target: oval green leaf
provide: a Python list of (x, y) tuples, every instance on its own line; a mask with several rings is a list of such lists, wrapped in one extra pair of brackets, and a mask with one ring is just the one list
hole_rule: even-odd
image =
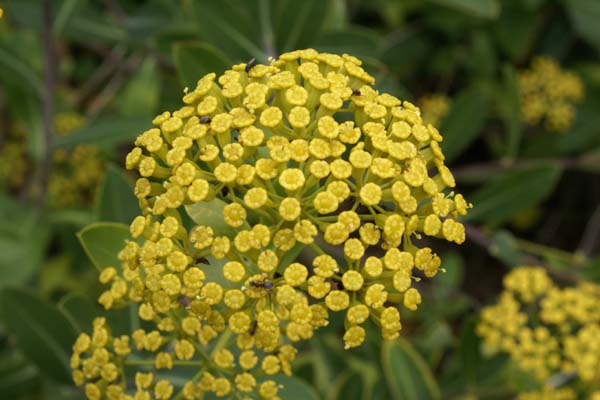
[(21, 351), (15, 348), (7, 348), (0, 352), (0, 393), (6, 398), (17, 398), (22, 397), (26, 394), (33, 392), (38, 388), (40, 379), (38, 369), (24, 357)]
[(488, 116), (491, 108), (491, 104), (489, 96), (485, 90), (477, 87), (472, 87), (462, 92), (453, 100), (449, 114), (445, 117), (440, 129), (440, 131), (444, 138), (441, 144), (447, 160), (450, 161), (459, 156), (480, 134)]
[(279, 390), (278, 395), (280, 398), (288, 400), (317, 400), (320, 398), (311, 386), (301, 379), (293, 377), (289, 377), (284, 375), (278, 375), (272, 378), (279, 384), (284, 386)]
[(498, 0), (430, 0), (430, 1), (455, 10), (473, 17), (489, 19), (494, 19), (499, 16), (501, 8)]
[(520, 211), (536, 205), (552, 192), (560, 177), (562, 170), (560, 166), (553, 164), (544, 164), (522, 169), (510, 171), (484, 185), (469, 198), (474, 207), (465, 219), (472, 221), (484, 222), (494, 225), (501, 224)]
[(418, 400), (441, 399), (440, 390), (436, 383), (431, 371), (423, 359), (411, 345), (405, 339), (399, 339), (395, 341), (385, 341), (382, 347), (382, 364), (385, 376), (393, 399), (400, 400)]
[(107, 168), (107, 169), (96, 200), (95, 209), (98, 221), (117, 222), (128, 224), (137, 216), (140, 214), (138, 201), (133, 192), (133, 188), (126, 175), (119, 168), (111, 164)]
[[(237, 231), (226, 223), (223, 216), (223, 210), (227, 203), (219, 199), (216, 198), (209, 201), (203, 201), (184, 206), (185, 210), (192, 221), (199, 225), (203, 225), (211, 227), (216, 234), (220, 235), (225, 234), (234, 235)], [(249, 225), (246, 223), (238, 229), (249, 229)]]
[(79, 144), (86, 143), (108, 146), (115, 144), (127, 142), (136, 137), (150, 126), (149, 119), (146, 117), (135, 116), (131, 117), (122, 117), (116, 118), (113, 116), (97, 120), (93, 125), (81, 127), (68, 135), (57, 137), (52, 144), (56, 148), (69, 148)]
[(67, 383), (71, 382), (70, 356), (72, 345), (77, 335), (70, 322), (58, 309), (21, 289), (5, 288), (0, 293), (0, 304), (6, 328), (16, 339), (21, 349), (28, 359), (36, 365), (42, 373), (56, 380)]
[(75, 293), (70, 293), (62, 298), (58, 304), (58, 309), (63, 312), (63, 313), (77, 332), (89, 332), (92, 327), (94, 318), (100, 315), (100, 312), (93, 302), (83, 295)]
[(207, 74), (212, 72), (220, 74), (230, 67), (231, 64), (225, 55), (218, 49), (208, 44), (199, 42), (184, 42), (174, 44), (173, 49), (173, 56), (180, 80), (183, 85), (189, 87), (192, 91), (196, 86), (198, 80)]
[(117, 257), (118, 252), (122, 249), (125, 244), (126, 240), (130, 238), (129, 228), (126, 225), (117, 223), (106, 223), (102, 222), (89, 225), (80, 231), (77, 236), (84, 250), (96, 268), (100, 270), (107, 266), (119, 267), (120, 263)]

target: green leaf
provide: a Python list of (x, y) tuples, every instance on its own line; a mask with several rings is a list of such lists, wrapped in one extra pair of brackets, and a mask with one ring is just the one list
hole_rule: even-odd
[(451, 252), (444, 255), (442, 259), (442, 267), (445, 272), (438, 273), (433, 282), (441, 288), (448, 290), (455, 290), (459, 289), (463, 282), (465, 273), (465, 268), (463, 260), (459, 253), (455, 252)]
[(181, 42), (173, 45), (173, 56), (180, 80), (184, 86), (189, 87), (192, 91), (196, 86), (198, 80), (207, 74), (213, 72), (218, 75), (228, 69), (231, 64), (225, 55), (218, 49), (209, 44), (196, 42)]
[(39, 374), (37, 368), (24, 357), (20, 350), (13, 348), (4, 348), (0, 353), (0, 391), (4, 398), (18, 398), (31, 391), (36, 390), (39, 385)]
[(473, 87), (460, 93), (452, 102), (449, 113), (445, 118), (441, 126), (440, 131), (444, 138), (441, 144), (447, 160), (451, 161), (460, 155), (480, 134), (490, 112), (490, 101), (489, 97), (484, 89), (477, 87)]
[(98, 120), (89, 126), (85, 126), (68, 135), (62, 136), (55, 138), (53, 145), (56, 148), (68, 148), (82, 143), (102, 145), (110, 145), (127, 142), (136, 137), (150, 127), (150, 120), (146, 117), (120, 117), (116, 118), (113, 116)]
[(335, 379), (330, 384), (326, 399), (331, 400), (357, 399), (361, 398), (360, 395), (363, 391), (362, 383), (360, 375), (350, 370), (345, 370), (337, 375)]
[(133, 188), (128, 178), (117, 166), (110, 164), (107, 168), (103, 181), (100, 187), (100, 191), (96, 199), (95, 212), (99, 221), (118, 222), (128, 224), (137, 216), (140, 214), (139, 210), (138, 201), (133, 192)]
[[(291, 0), (282, 0), (284, 1), (271, 2), (272, 6), (271, 14), (273, 21), (274, 36), (276, 49), (280, 52), (285, 52), (312, 46), (312, 45), (319, 35), (324, 26), (324, 20), (323, 16), (327, 14), (328, 5), (331, 2), (319, 0), (305, 0), (301, 1)], [(351, 41), (346, 44), (351, 45)]]
[(520, 263), (524, 256), (523, 252), (521, 251), (517, 242), (512, 233), (506, 230), (498, 230), (493, 237), (493, 242), (489, 250), (490, 254), (498, 259), (508, 266), (512, 267)]
[(38, 366), (41, 372), (56, 380), (67, 383), (71, 382), (70, 356), (72, 347), (77, 335), (67, 318), (56, 308), (21, 289), (4, 288), (0, 293), (2, 312), (6, 328), (17, 340), (21, 349), (28, 359)]
[(117, 257), (120, 250), (124, 247), (126, 240), (130, 238), (129, 228), (126, 225), (117, 223), (107, 223), (102, 222), (89, 225), (76, 234), (84, 250), (96, 268), (100, 270), (107, 266), (119, 267), (120, 263)]
[(286, 269), (285, 268), (295, 261), (302, 251), (302, 250), (306, 248), (306, 245), (302, 243), (297, 243), (288, 251), (287, 251), (281, 259), (279, 265), (279, 271), (282, 272)]
[(138, 314), (138, 304), (133, 304), (120, 308), (112, 308), (108, 310), (102, 309), (89, 299), (81, 294), (75, 293), (70, 293), (63, 297), (58, 304), (58, 308), (65, 316), (75, 331), (90, 333), (92, 329), (94, 319), (101, 316), (106, 318), (114, 336), (130, 334), (140, 327), (140, 320)]
[(78, 6), (79, 0), (64, 0), (58, 9), (54, 18), (53, 27), (52, 26), (53, 32), (56, 36), (60, 36), (65, 26), (74, 14)]
[(521, 141), (522, 135), (520, 104), (520, 95), (517, 76), (515, 68), (508, 64), (503, 67), (503, 88), (500, 100), (501, 110), (505, 125), (507, 136), (506, 154), (509, 159), (513, 159), (517, 158), (519, 146)]
[[(465, 61), (466, 72), (470, 75), (470, 80), (473, 81), (479, 79), (490, 81), (494, 79), (497, 71), (498, 56), (491, 37), (487, 32), (477, 31), (472, 34), (472, 42), (471, 47), (468, 51), (469, 55)], [(454, 64), (447, 65), (443, 65), (449, 61), (454, 61), (451, 59), (447, 61), (445, 60), (451, 57), (442, 57), (440, 64), (441, 73), (448, 79), (448, 71), (455, 68)], [(461, 57), (460, 53), (455, 53), (454, 57), (458, 62)]]
[(185, 210), (192, 221), (199, 225), (203, 225), (211, 227), (215, 233), (219, 235), (226, 234), (235, 235), (238, 229), (247, 229), (250, 227), (246, 224), (239, 228), (234, 228), (226, 224), (223, 215), (223, 210), (227, 203), (219, 199), (216, 198), (209, 201), (202, 201), (185, 206)]
[(557, 184), (562, 172), (561, 166), (554, 164), (542, 164), (531, 167), (509, 171), (486, 184), (469, 197), (474, 206), (467, 216), (465, 220), (483, 222), (495, 225), (502, 223), (520, 211), (536, 205), (549, 195)]
[(42, 388), (43, 394), (40, 394), (44, 400), (83, 400), (85, 397), (81, 389), (74, 386), (72, 382), (67, 384), (56, 382), (48, 379), (42, 380)]
[(247, 60), (253, 57), (260, 61), (266, 61), (267, 56), (263, 48), (258, 44), (261, 40), (262, 29), (256, 1), (245, 2), (245, 7), (236, 0), (224, 0), (217, 2), (210, 0), (195, 0), (192, 5), (193, 14), (197, 21), (196, 26), (203, 40), (209, 43), (218, 44), (220, 50), (230, 58), (237, 61)]
[(155, 115), (159, 104), (160, 96), (160, 78), (157, 71), (155, 62), (152, 57), (146, 58), (138, 72), (129, 80), (118, 100), (118, 108), (124, 116), (142, 116), (150, 118), (151, 116)]
[(64, 30), (64, 36), (72, 41), (82, 43), (82, 44), (99, 41), (99, 40), (108, 44), (114, 44), (123, 42), (128, 39), (127, 32), (118, 24), (101, 13), (96, 12), (92, 9), (87, 12), (72, 16)]
[(391, 69), (396, 74), (398, 78), (403, 78), (407, 79), (417, 73), (420, 67), (426, 61), (429, 56), (430, 43), (422, 35), (414, 34), (408, 34), (402, 37), (399, 41), (388, 44), (382, 52), (381, 57), (381, 61)]
[(69, 321), (74, 330), (78, 332), (88, 332), (91, 330), (94, 318), (100, 315), (98, 308), (86, 297), (80, 294), (74, 293), (70, 293), (61, 299), (57, 306), (63, 313)]
[(479, 18), (494, 19), (499, 16), (501, 7), (498, 0), (429, 0), (432, 2), (455, 10), (471, 16)]
[(541, 19), (533, 12), (525, 10), (521, 6), (511, 7), (503, 7), (501, 16), (499, 20), (490, 27), (497, 42), (500, 47), (513, 61), (517, 62), (525, 57), (532, 40), (539, 26)]
[(367, 29), (355, 27), (346, 29), (342, 31), (328, 32), (323, 35), (313, 46), (319, 51), (336, 53), (340, 54), (345, 52), (361, 58), (373, 58), (378, 57), (382, 46), (382, 40), (377, 34)]
[(318, 400), (319, 398), (317, 394), (311, 386), (304, 381), (298, 378), (285, 376), (286, 375), (276, 375), (271, 379), (284, 386), (278, 391), (278, 396), (283, 399), (290, 400)]
[(226, 279), (225, 278), (223, 272), (223, 265), (228, 261), (225, 259), (216, 259), (211, 256), (206, 258), (207, 263), (202, 263), (201, 268), (205, 274), (205, 278), (206, 282), (213, 282), (217, 283), (225, 288), (234, 288), (238, 287), (238, 285)]
[(93, 210), (77, 209), (59, 209), (57, 210), (50, 210), (47, 216), (48, 220), (51, 224), (60, 224), (73, 225), (77, 227), (82, 227), (89, 224), (93, 222), (95, 217)]
[(600, 3), (596, 0), (563, 0), (564, 5), (567, 10), (571, 20), (573, 28), (578, 32), (580, 36), (590, 44), (596, 47), (597, 50), (600, 50), (600, 26), (598, 22), (600, 19)]
[(480, 340), (475, 331), (477, 322), (476, 318), (470, 318), (464, 324), (461, 332), (460, 339), (459, 350), (462, 373), (468, 384), (472, 385), (476, 384), (477, 376), (480, 366), (482, 362), (482, 358), (479, 350), (480, 346)]
[(12, 81), (17, 80), (18, 82), (22, 82), (23, 86), (29, 89), (41, 99), (43, 91), (42, 86), (43, 88), (42, 82), (38, 75), (27, 63), (11, 53), (3, 47), (0, 47), (0, 69), (2, 81), (6, 79)]
[(0, 197), (0, 234), (0, 287), (9, 284), (21, 284), (27, 282), (35, 273), (42, 264), (49, 238), (49, 230), (48, 226), (35, 209), (26, 208), (9, 197)]
[(441, 394), (430, 369), (422, 358), (412, 346), (406, 340), (401, 338), (394, 341), (384, 341), (382, 348), (382, 365), (389, 388), (394, 400), (418, 400), (441, 399)]

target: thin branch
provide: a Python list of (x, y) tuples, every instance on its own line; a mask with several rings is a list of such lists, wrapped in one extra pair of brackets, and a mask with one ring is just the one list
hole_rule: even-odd
[(52, 166), (52, 142), (54, 122), (54, 94), (56, 82), (56, 71), (57, 57), (54, 45), (52, 29), (52, 11), (51, 0), (43, 0), (43, 13), (42, 17), (43, 31), (44, 61), (44, 88), (45, 88), (42, 106), (43, 110), (43, 144), (44, 152), (40, 163), (38, 172), (39, 176), (39, 188), (37, 200), (37, 204), (39, 208), (43, 208)]
[(118, 21), (120, 25), (123, 25), (127, 17), (125, 13), (121, 7), (118, 3), (112, 0), (104, 0), (103, 2), (105, 5), (109, 13)]
[(578, 247), (578, 252), (587, 257), (590, 257), (594, 251), (598, 242), (600, 235), (600, 205), (596, 207), (596, 208), (589, 220), (584, 231), (580, 245)]
[(493, 241), (482, 231), (472, 225), (464, 224), (465, 228), (466, 237), (468, 240), (473, 242), (479, 246), (484, 248), (489, 251), (491, 246), (493, 245)]
[(93, 93), (98, 90), (99, 85), (110, 76), (110, 75), (122, 62), (125, 55), (125, 49), (120, 45), (114, 47), (106, 57), (103, 63), (97, 68), (92, 76), (88, 79), (80, 90), (75, 101), (75, 104), (80, 105)]
[[(543, 267), (552, 275), (563, 281), (575, 283), (579, 281), (579, 279), (577, 275), (565, 270), (555, 268), (532, 254), (526, 254), (519, 260), (519, 264), (526, 265), (538, 265)], [(485, 249), (489, 253), (493, 255), (493, 248), (494, 242), (487, 233), (477, 227), (468, 224), (464, 224), (465, 226), (466, 236), (467, 240)]]
[(473, 175), (489, 177), (491, 175), (509, 171), (538, 165), (546, 163), (553, 163), (563, 168), (575, 168), (595, 161), (594, 157), (586, 156), (575, 158), (557, 158), (518, 160), (514, 162), (498, 161), (479, 162), (455, 167), (453, 174), (457, 179), (468, 178)]
[(88, 118), (91, 120), (95, 119), (108, 104), (112, 101), (119, 91), (126, 80), (127, 73), (137, 68), (144, 58), (137, 54), (133, 54), (128, 60), (121, 64), (111, 79), (106, 85), (104, 89), (94, 100), (90, 106), (87, 113)]

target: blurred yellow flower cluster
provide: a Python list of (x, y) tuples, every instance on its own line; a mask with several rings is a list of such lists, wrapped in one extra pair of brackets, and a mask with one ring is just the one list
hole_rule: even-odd
[(584, 96), (584, 86), (580, 77), (573, 72), (561, 69), (559, 65), (554, 59), (544, 56), (538, 56), (532, 62), (530, 69), (524, 70), (519, 73), (519, 78), (521, 102), (521, 110), (524, 121), (531, 125), (536, 125), (543, 121), (545, 128), (549, 131), (556, 131), (561, 132), (567, 130), (572, 124), (576, 115), (575, 104), (581, 102)]
[[(505, 276), (504, 289), (497, 304), (484, 308), (481, 313), (481, 319), (476, 331), (482, 338), (487, 351), (492, 352), (503, 351), (508, 353), (521, 369), (532, 374), (542, 386), (553, 375), (562, 373), (567, 375), (574, 374), (583, 385), (598, 389), (598, 378), (600, 374), (600, 286), (587, 282), (581, 282), (575, 286), (561, 287), (557, 286), (542, 267), (521, 266), (515, 269)], [(526, 399), (548, 398), (565, 399), (576, 398), (574, 391), (568, 388), (561, 388), (555, 391), (552, 387), (544, 387), (542, 391), (525, 393), (519, 398)]]
[(8, 130), (6, 136), (2, 137), (0, 144), (0, 183), (11, 189), (16, 189), (22, 186), (25, 182), (29, 168), (29, 164), (28, 160), (25, 133), (19, 126), (14, 126)]
[(451, 101), (449, 97), (442, 93), (433, 93), (424, 96), (419, 99), (418, 103), (423, 121), (439, 128), (441, 122), (448, 113), (450, 109)]
[[(48, 185), (48, 202), (51, 207), (58, 208), (87, 205), (91, 203), (96, 190), (104, 172), (104, 163), (97, 146), (81, 144), (69, 149), (55, 149), (52, 154), (52, 169)], [(28, 177), (32, 172), (32, 162), (28, 155), (26, 134), (22, 128), (14, 127), (0, 145), (0, 181), (5, 183), (10, 190), (18, 190), (24, 186)], [(85, 118), (75, 112), (63, 112), (55, 115), (55, 133), (60, 136), (68, 135), (85, 123)]]
[[(154, 127), (141, 134), (126, 159), (126, 168), (140, 171), (135, 187), (142, 213), (130, 224), (131, 239), (119, 254), (121, 266), (107, 266), (100, 275), (101, 282), (110, 286), (98, 299), (107, 308), (138, 302), (140, 318), (157, 326), (154, 331), (135, 331), (131, 336), (139, 350), (154, 352), (153, 366), (158, 369), (193, 363), (196, 372), (180, 390), (183, 397), (191, 399), (209, 391), (219, 396), (246, 396), (253, 393), (261, 398), (277, 398), (278, 385), (268, 377), (282, 372), (289, 375), (296, 350), (289, 344), (311, 338), (315, 330), (328, 324), (330, 312), (345, 314), (345, 348), (362, 345), (366, 332), (363, 326), (369, 319), (379, 326), (384, 339), (398, 338), (401, 327), (399, 306), (415, 311), (422, 297), (413, 284), (420, 276), (434, 277), (442, 260), (428, 247), (421, 247), (417, 240), (429, 236), (461, 244), (465, 239), (464, 226), (456, 220), (471, 206), (451, 189), (456, 185), (440, 148), (441, 135), (432, 125), (424, 123), (417, 106), (371, 88), (374, 81), (354, 56), (319, 53), (311, 49), (286, 53), (267, 65), (237, 64), (220, 76), (206, 74), (193, 90), (186, 90), (180, 110), (163, 113), (153, 120)], [(145, 398), (152, 387), (157, 398), (169, 398), (174, 387), (150, 380), (147, 385), (137, 385), (136, 398)], [(84, 378), (76, 382), (103, 387), (112, 382), (99, 375), (84, 372)], [(297, 250), (304, 250), (301, 259), (296, 260)], [(227, 344), (231, 334), (234, 348)]]

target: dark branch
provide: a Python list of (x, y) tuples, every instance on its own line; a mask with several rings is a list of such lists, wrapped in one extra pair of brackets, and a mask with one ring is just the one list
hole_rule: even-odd
[(38, 168), (39, 181), (37, 203), (39, 209), (44, 206), (48, 183), (52, 167), (52, 142), (54, 127), (54, 96), (56, 81), (56, 63), (57, 63), (52, 30), (52, 9), (51, 0), (43, 0), (43, 7), (42, 21), (43, 29), (44, 65), (44, 95), (42, 104), (43, 112), (43, 146), (44, 152)]

